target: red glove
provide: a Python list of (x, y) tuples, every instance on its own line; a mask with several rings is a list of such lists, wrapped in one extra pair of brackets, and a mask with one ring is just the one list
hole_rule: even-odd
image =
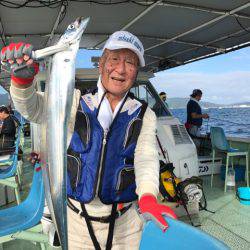
[(138, 203), (139, 207), (139, 210), (145, 220), (153, 220), (163, 231), (164, 232), (168, 229), (168, 224), (162, 215), (166, 215), (171, 217), (175, 219), (177, 219), (177, 217), (174, 212), (171, 208), (165, 205), (158, 204), (156, 199), (153, 195), (149, 194), (144, 194), (140, 199)]
[(1, 53), (1, 57), (2, 69), (6, 71), (9, 71), (11, 75), (11, 80), (12, 80), (16, 83), (24, 85), (32, 82), (34, 78), (34, 76), (38, 73), (39, 69), (39, 65), (36, 63), (34, 63), (32, 57), (31, 59), (32, 54), (33, 46), (29, 44), (26, 44), (21, 42), (16, 44), (12, 43), (8, 46), (2, 48)]

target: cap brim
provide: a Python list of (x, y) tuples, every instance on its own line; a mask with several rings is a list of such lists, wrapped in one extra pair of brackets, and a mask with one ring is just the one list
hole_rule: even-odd
[(103, 48), (103, 50), (106, 49), (112, 50), (123, 49), (128, 49), (134, 52), (138, 57), (140, 64), (141, 67), (144, 67), (145, 65), (145, 61), (143, 56), (136, 50), (131, 46), (127, 46), (129, 45), (126, 43), (119, 42), (121, 43), (116, 42), (116, 44), (111, 46), (108, 45)]

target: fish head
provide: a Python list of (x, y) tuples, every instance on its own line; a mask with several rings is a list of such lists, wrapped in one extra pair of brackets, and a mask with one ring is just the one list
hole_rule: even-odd
[(90, 19), (89, 17), (84, 19), (83, 17), (78, 17), (74, 22), (69, 25), (64, 33), (60, 39), (59, 43), (73, 43), (81, 39), (83, 33), (86, 28), (88, 23)]

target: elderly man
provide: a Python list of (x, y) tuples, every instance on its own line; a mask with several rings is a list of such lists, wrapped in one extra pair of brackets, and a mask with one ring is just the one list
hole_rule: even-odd
[[(100, 77), (97, 83), (97, 89), (80, 97), (80, 90), (75, 90), (70, 124), (74, 125), (68, 128), (68, 139), (70, 143), (68, 150), (68, 180), (67, 184), (68, 204), (68, 219), (69, 249), (135, 249), (139, 248), (142, 229), (142, 222), (136, 210), (137, 200), (140, 213), (146, 218), (155, 220), (164, 231), (168, 226), (161, 214), (167, 214), (175, 218), (175, 214), (169, 207), (158, 204), (157, 200), (159, 175), (159, 165), (155, 134), (156, 130), (156, 117), (147, 104), (135, 98), (129, 91), (135, 82), (139, 67), (145, 65), (143, 54), (144, 50), (143, 45), (137, 37), (127, 31), (117, 31), (110, 36), (105, 45), (99, 64)], [(28, 119), (34, 122), (41, 122), (42, 114), (43, 97), (35, 91), (32, 81), (37, 71), (30, 56), (32, 49), (30, 45), (16, 44), (2, 49), (2, 61), (18, 66), (25, 63), (29, 65), (26, 69), (20, 70), (12, 76), (11, 94), (16, 108)]]

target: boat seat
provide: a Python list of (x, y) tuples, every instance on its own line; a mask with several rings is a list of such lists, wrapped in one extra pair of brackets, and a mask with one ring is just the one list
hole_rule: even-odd
[(7, 162), (6, 160), (6, 164), (2, 163), (0, 167), (0, 179), (4, 179), (14, 176), (16, 174), (18, 161), (17, 157), (19, 156), (15, 155), (14, 154), (13, 159), (10, 165), (8, 164), (7, 163), (11, 161), (8, 160)]
[(19, 184), (20, 184), (18, 178), (16, 178), (16, 177), (18, 166), (19, 163), (17, 157), (19, 157), (15, 154), (13, 159), (9, 166), (9, 164), (8, 160), (4, 165), (2, 163), (0, 166), (0, 184), (14, 188), (15, 192), (16, 200), (18, 204), (20, 203)]
[[(248, 188), (249, 186), (248, 157), (248, 151), (241, 150), (234, 148), (230, 147), (230, 146), (226, 138), (223, 128), (219, 127), (211, 127), (210, 130), (211, 141), (212, 147), (212, 165), (211, 184), (211, 188), (213, 184), (213, 174), (215, 155), (216, 151), (222, 152), (226, 153), (226, 166), (225, 177), (224, 192), (226, 192), (227, 188), (227, 178), (228, 168), (230, 161), (230, 157), (232, 158), (236, 156), (244, 156), (246, 159), (246, 172), (245, 177)], [(232, 161), (232, 168), (233, 166), (233, 159)]]
[[(0, 184), (1, 184), (12, 187), (15, 189), (16, 198), (18, 203), (20, 203), (20, 198), (18, 189), (20, 185), (21, 187), (22, 164), (21, 158), (19, 154), (20, 148), (19, 150), (21, 135), (22, 127), (19, 127), (18, 130), (17, 134), (17, 138), (15, 142), (14, 152), (12, 154), (8, 155), (4, 155), (0, 156)], [(15, 178), (17, 174), (18, 178)]]
[(202, 250), (229, 250), (229, 247), (224, 244), (224, 243), (200, 230), (187, 224), (169, 217), (165, 217), (168, 223), (169, 227), (164, 234), (158, 225), (152, 220), (145, 223), (142, 234), (140, 245), (140, 250), (156, 250), (160, 249), (175, 250), (181, 249)]
[(0, 165), (1, 163), (1, 162), (5, 162), (10, 161), (11, 154), (3, 154), (5, 155), (0, 155)]
[(30, 191), (28, 197), (22, 202), (19, 205), (12, 207), (0, 210), (0, 237), (15, 233), (19, 231), (23, 231), (33, 227), (38, 224), (42, 217), (44, 206), (44, 190), (42, 178), (42, 173), (41, 169), (40, 164), (36, 163), (35, 165), (32, 183)]

